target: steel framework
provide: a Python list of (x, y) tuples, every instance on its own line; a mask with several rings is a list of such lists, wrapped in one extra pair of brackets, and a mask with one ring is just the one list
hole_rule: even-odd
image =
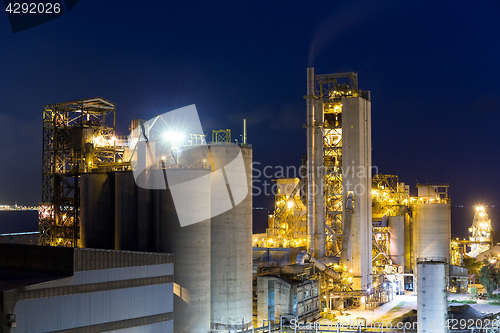
[(116, 105), (101, 97), (77, 100), (67, 102), (45, 105), (43, 109), (42, 197), (42, 201), (39, 207), (39, 245), (78, 247), (79, 231), (79, 174), (97, 169), (114, 170), (127, 168), (129, 164), (123, 162), (123, 157), (125, 141), (115, 136)]
[[(306, 208), (302, 202), (300, 196), (300, 190), (303, 184), (298, 178), (283, 178), (277, 180), (277, 192), (275, 196), (275, 207), (274, 212), (270, 215), (268, 220), (269, 226), (266, 232), (267, 234), (266, 246), (271, 247), (293, 247), (302, 246), (305, 244), (307, 232), (306, 219)], [(293, 189), (290, 193), (283, 190), (288, 186)]]
[(229, 129), (225, 129), (227, 130), (213, 130), (212, 133), (212, 142), (215, 143), (226, 142), (230, 143), (231, 141), (231, 130)]
[(343, 211), (342, 158), (342, 98), (354, 97), (359, 95), (357, 84), (357, 74), (352, 72), (347, 73), (342, 73), (322, 75), (316, 75), (316, 96), (323, 102), (324, 112), (323, 135), (324, 141), (323, 158), (325, 170), (324, 183), (324, 190), (326, 214), (325, 220), (326, 234), (326, 255), (337, 255), (341, 247), (340, 244), (343, 224)]

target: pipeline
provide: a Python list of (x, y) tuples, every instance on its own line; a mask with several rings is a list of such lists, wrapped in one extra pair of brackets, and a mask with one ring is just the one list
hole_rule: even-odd
[(341, 279), (341, 274), (335, 271), (327, 266), (319, 260), (310, 255), (309, 253), (303, 250), (299, 252), (297, 256), (296, 263), (302, 266), (303, 266), (306, 261), (313, 263), (319, 270), (324, 272), (331, 277), (338, 280)]
[(315, 211), (315, 205), (314, 194), (317, 190), (316, 185), (316, 179), (314, 176), (314, 158), (315, 154), (314, 139), (314, 107), (315, 83), (314, 68), (307, 68), (307, 94), (306, 98), (307, 112), (307, 185), (307, 250), (310, 252), (314, 252), (316, 248), (315, 239), (316, 222)]
[(348, 253), (350, 238), (351, 228), (352, 214), (354, 213), (353, 202), (353, 195), (354, 194), (350, 193), (347, 199), (345, 209), (345, 219), (343, 224), (342, 237), (341, 253), (340, 260), (341, 263), (345, 263), (348, 259)]

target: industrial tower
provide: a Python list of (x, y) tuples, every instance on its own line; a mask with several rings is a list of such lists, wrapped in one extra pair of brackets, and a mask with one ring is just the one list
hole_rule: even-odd
[[(318, 259), (327, 256), (338, 255), (340, 249), (340, 262), (352, 273), (354, 290), (365, 290), (371, 286), (372, 261), (371, 182), (371, 104), (369, 91), (358, 91), (357, 74), (352, 72), (322, 75), (314, 75), (314, 68), (308, 68), (307, 75), (307, 162), (307, 200), (308, 252)], [(345, 204), (349, 194), (353, 194), (354, 202), (352, 218), (347, 221)]]
[(124, 140), (115, 136), (116, 105), (101, 97), (45, 105), (43, 111), (43, 146), (42, 169), (42, 201), (39, 207), (39, 245), (78, 247), (80, 225), (79, 220), (79, 180), (80, 174), (96, 170), (117, 170), (129, 167), (131, 163), (123, 163)]

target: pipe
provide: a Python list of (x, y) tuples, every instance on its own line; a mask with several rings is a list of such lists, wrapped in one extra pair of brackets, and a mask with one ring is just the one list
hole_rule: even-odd
[(247, 143), (247, 129), (246, 118), (244, 118), (243, 121), (243, 144), (246, 145)]
[(314, 235), (316, 227), (315, 218), (314, 192), (316, 189), (315, 182), (315, 178), (313, 173), (314, 169), (314, 93), (314, 68), (310, 66), (307, 70), (307, 94), (306, 98), (307, 116), (307, 192), (307, 250), (309, 253), (315, 251), (315, 239)]
[(309, 253), (303, 250), (299, 252), (297, 256), (296, 263), (302, 266), (303, 266), (306, 261), (313, 263), (319, 270), (324, 272), (331, 277), (335, 279), (341, 279), (341, 274), (335, 271), (327, 266), (319, 260), (310, 255)]
[(314, 256), (317, 258), (321, 258), (325, 257), (326, 247), (325, 212), (324, 191), (324, 176), (325, 170), (324, 165), (323, 154), (324, 146), (323, 131), (321, 126), (324, 122), (324, 108), (323, 99), (315, 100), (314, 111), (314, 173), (316, 188), (314, 195), (315, 219), (315, 247)]
[(349, 260), (348, 252), (350, 240), (351, 224), (352, 219), (352, 215), (354, 211), (353, 204), (353, 194), (350, 192), (346, 201), (345, 210), (345, 217), (343, 225), (342, 234), (341, 254), (340, 259), (340, 263), (344, 263)]

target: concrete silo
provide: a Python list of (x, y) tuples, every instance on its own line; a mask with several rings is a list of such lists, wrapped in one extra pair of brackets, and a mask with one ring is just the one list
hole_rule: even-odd
[[(212, 211), (211, 226), (211, 328), (220, 332), (237, 329), (247, 328), (252, 322), (252, 195), (251, 191), (252, 177), (252, 148), (226, 143), (218, 145), (214, 144), (210, 145), (210, 152), (213, 164), (212, 181)], [(220, 173), (219, 177), (215, 173)]]
[(124, 171), (126, 172), (115, 172), (115, 186), (114, 190), (115, 194), (115, 250), (138, 250), (138, 239), (137, 235), (138, 231), (138, 192), (139, 188), (135, 185), (133, 173)]
[(104, 173), (86, 173), (81, 175), (80, 192), (80, 247), (88, 248), (109, 249), (114, 249), (114, 220), (115, 204), (114, 197), (115, 193), (114, 184), (114, 173)]
[(418, 260), (437, 258), (443, 259), (449, 262), (450, 258), (451, 228), (451, 205), (447, 195), (447, 190), (448, 185), (430, 184), (422, 185), (418, 184), (419, 192), (418, 202), (415, 207), (414, 216), (414, 230), (413, 234), (414, 254), (414, 266)]
[[(192, 212), (200, 211), (210, 214), (210, 188), (209, 179), (210, 169), (170, 169), (164, 171), (169, 173), (169, 189), (165, 190), (152, 190), (154, 205), (154, 227), (159, 253), (174, 253), (174, 307), (176, 311), (174, 322), (175, 331), (179, 333), (207, 333), (210, 329), (210, 218), (194, 224), (182, 227), (179, 222), (179, 217), (178, 200), (187, 200)], [(205, 179), (204, 186), (190, 186), (190, 182), (197, 179)], [(152, 171), (158, 179), (163, 179), (163, 169)], [(182, 194), (175, 190), (175, 186), (181, 186)], [(170, 182), (174, 178), (176, 183)], [(173, 195), (177, 196), (174, 201)]]
[(427, 260), (417, 261), (418, 276), (417, 281), (417, 291), (418, 295), (417, 302), (417, 321), (418, 325), (417, 330), (418, 333), (444, 333), (448, 331), (446, 326), (447, 311), (446, 288), (446, 277), (447, 265), (444, 259), (436, 259), (432, 260)]

